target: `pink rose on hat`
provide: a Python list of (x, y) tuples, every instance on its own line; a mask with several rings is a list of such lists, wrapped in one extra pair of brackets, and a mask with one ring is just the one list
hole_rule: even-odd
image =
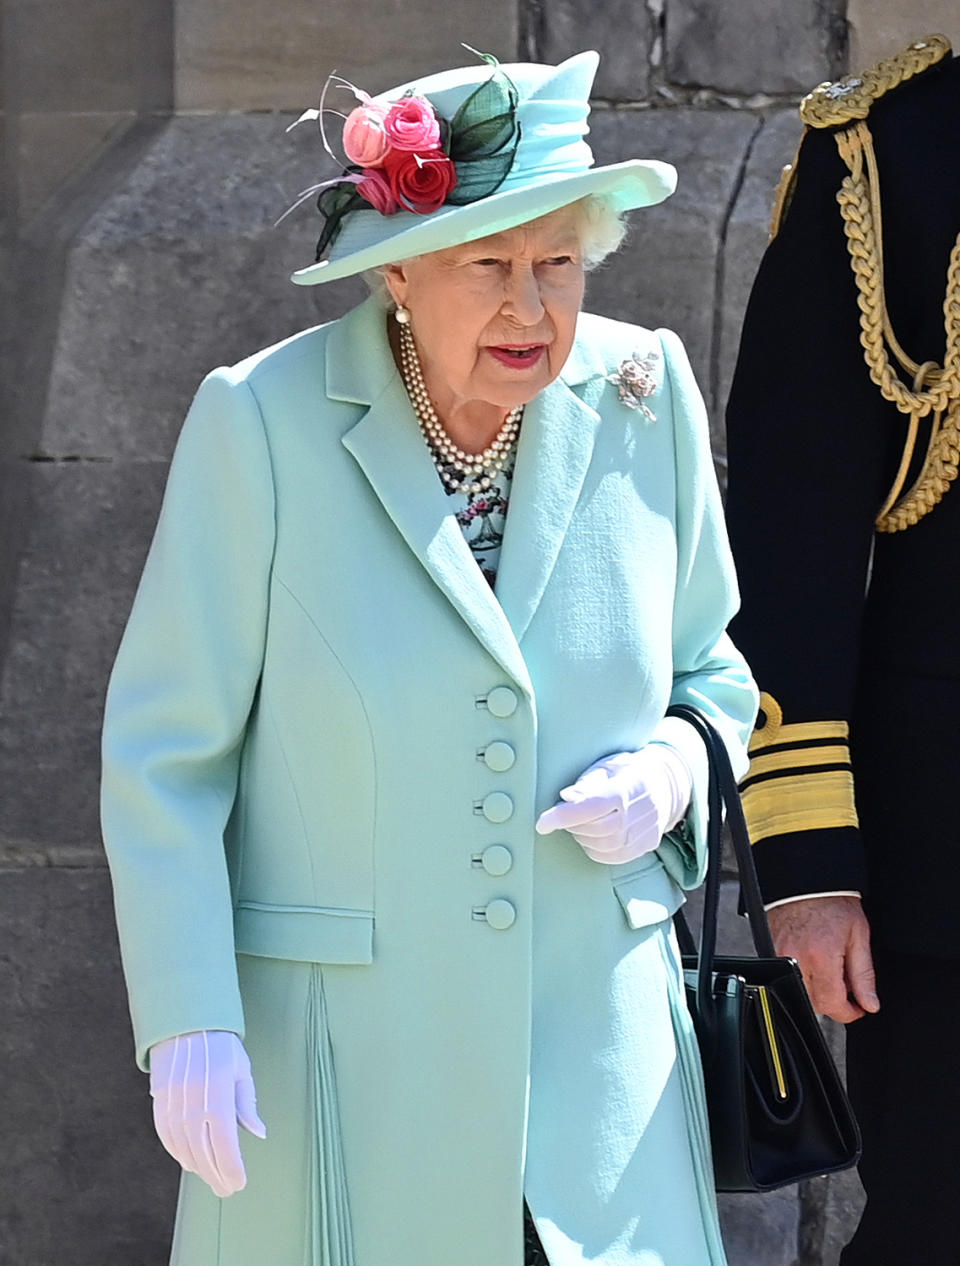
[(383, 125), (388, 141), (397, 150), (426, 152), (439, 148), (441, 136), (439, 122), (430, 102), (422, 97), (410, 96), (402, 98), (390, 106), (385, 115)]
[(374, 209), (384, 215), (393, 215), (399, 210), (399, 205), (394, 195), (389, 182), (383, 172), (375, 169), (366, 169), (357, 184), (357, 190), (371, 205)]
[(349, 161), (363, 168), (378, 168), (390, 147), (390, 141), (385, 131), (384, 124), (387, 108), (372, 102), (356, 107), (348, 116), (343, 126), (342, 141), (344, 151)]

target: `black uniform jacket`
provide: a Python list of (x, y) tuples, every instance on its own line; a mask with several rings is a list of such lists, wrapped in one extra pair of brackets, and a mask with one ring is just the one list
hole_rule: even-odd
[[(744, 603), (731, 629), (769, 700), (770, 730), (756, 735), (755, 759), (743, 788), (763, 826), (754, 841), (765, 899), (853, 889), (863, 891), (875, 935), (908, 952), (960, 954), (960, 480), (928, 515), (903, 532), (877, 534), (873, 522), (895, 475), (908, 422), (870, 380), (859, 339), (857, 296), (836, 195), (846, 171), (831, 130), (808, 130), (800, 151), (793, 200), (763, 259), (749, 303), (727, 416), (729, 464), (728, 518)], [(894, 332), (913, 360), (944, 362), (945, 342), (943, 305), (949, 257), (960, 230), (960, 60), (948, 59), (874, 101), (868, 118), (880, 174), (887, 303)], [(849, 723), (858, 829), (851, 799), (845, 723)], [(921, 459), (926, 446), (922, 429), (917, 449)]]

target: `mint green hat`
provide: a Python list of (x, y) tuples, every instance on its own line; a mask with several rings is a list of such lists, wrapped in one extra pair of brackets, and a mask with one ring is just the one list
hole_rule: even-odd
[[(670, 164), (654, 160), (631, 160), (595, 168), (590, 147), (583, 138), (588, 131), (589, 95), (599, 62), (596, 51), (577, 54), (556, 67), (532, 63), (507, 65), (500, 68), (516, 88), (520, 138), (510, 170), (494, 192), (464, 205), (446, 204), (426, 215), (407, 210), (385, 215), (370, 208), (344, 214), (339, 230), (324, 260), (293, 273), (292, 280), (299, 285), (312, 285), (349, 276), (374, 267), (440, 250), (512, 228), (593, 194), (606, 197), (618, 212), (660, 203), (674, 191), (677, 173)], [(378, 95), (372, 101), (387, 107), (408, 93), (427, 98), (440, 118), (448, 121), (490, 75), (490, 67), (482, 65), (446, 71)]]

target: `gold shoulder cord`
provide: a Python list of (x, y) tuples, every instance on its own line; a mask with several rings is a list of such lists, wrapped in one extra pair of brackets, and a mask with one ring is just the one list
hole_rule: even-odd
[[(941, 501), (958, 474), (960, 458), (960, 235), (951, 252), (943, 307), (947, 347), (942, 368), (930, 360), (920, 365), (905, 354), (892, 329), (885, 299), (879, 177), (872, 137), (865, 120), (875, 99), (948, 56), (952, 48), (944, 36), (935, 35), (917, 42), (896, 57), (882, 62), (861, 76), (820, 86), (801, 103), (801, 116), (808, 127), (833, 127), (846, 123), (851, 125), (836, 133), (836, 144), (850, 174), (844, 179), (837, 195), (858, 293), (862, 345), (871, 379), (884, 397), (909, 419), (908, 431), (897, 477), (876, 519), (877, 531), (892, 533), (914, 525)], [(900, 496), (912, 458), (921, 419), (932, 414), (931, 432), (922, 471), (904, 496)], [(907, 387), (891, 363), (890, 351), (913, 382)]]
[(808, 129), (805, 129), (792, 162), (784, 166), (775, 192), (769, 228), (768, 240), (773, 241), (779, 232), (782, 221), (788, 211), (793, 195), (797, 170), (804, 137)]

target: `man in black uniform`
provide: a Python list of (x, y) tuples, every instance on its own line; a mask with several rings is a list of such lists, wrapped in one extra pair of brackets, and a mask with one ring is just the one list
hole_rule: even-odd
[(778, 950), (798, 957), (816, 1009), (847, 1024), (847, 1078), (865, 1138), (861, 1174), (869, 1201), (859, 1228), (842, 1257), (843, 1266), (946, 1266), (960, 1261), (954, 1194), (960, 1124), (957, 983), (960, 955), (960, 487), (955, 487), (960, 437), (960, 66), (943, 37), (930, 37), (861, 76), (818, 88), (800, 107), (807, 128), (796, 163), (785, 175), (774, 230), (751, 295), (728, 412), (729, 523), (744, 601), (732, 631), (765, 693), (743, 797)]

